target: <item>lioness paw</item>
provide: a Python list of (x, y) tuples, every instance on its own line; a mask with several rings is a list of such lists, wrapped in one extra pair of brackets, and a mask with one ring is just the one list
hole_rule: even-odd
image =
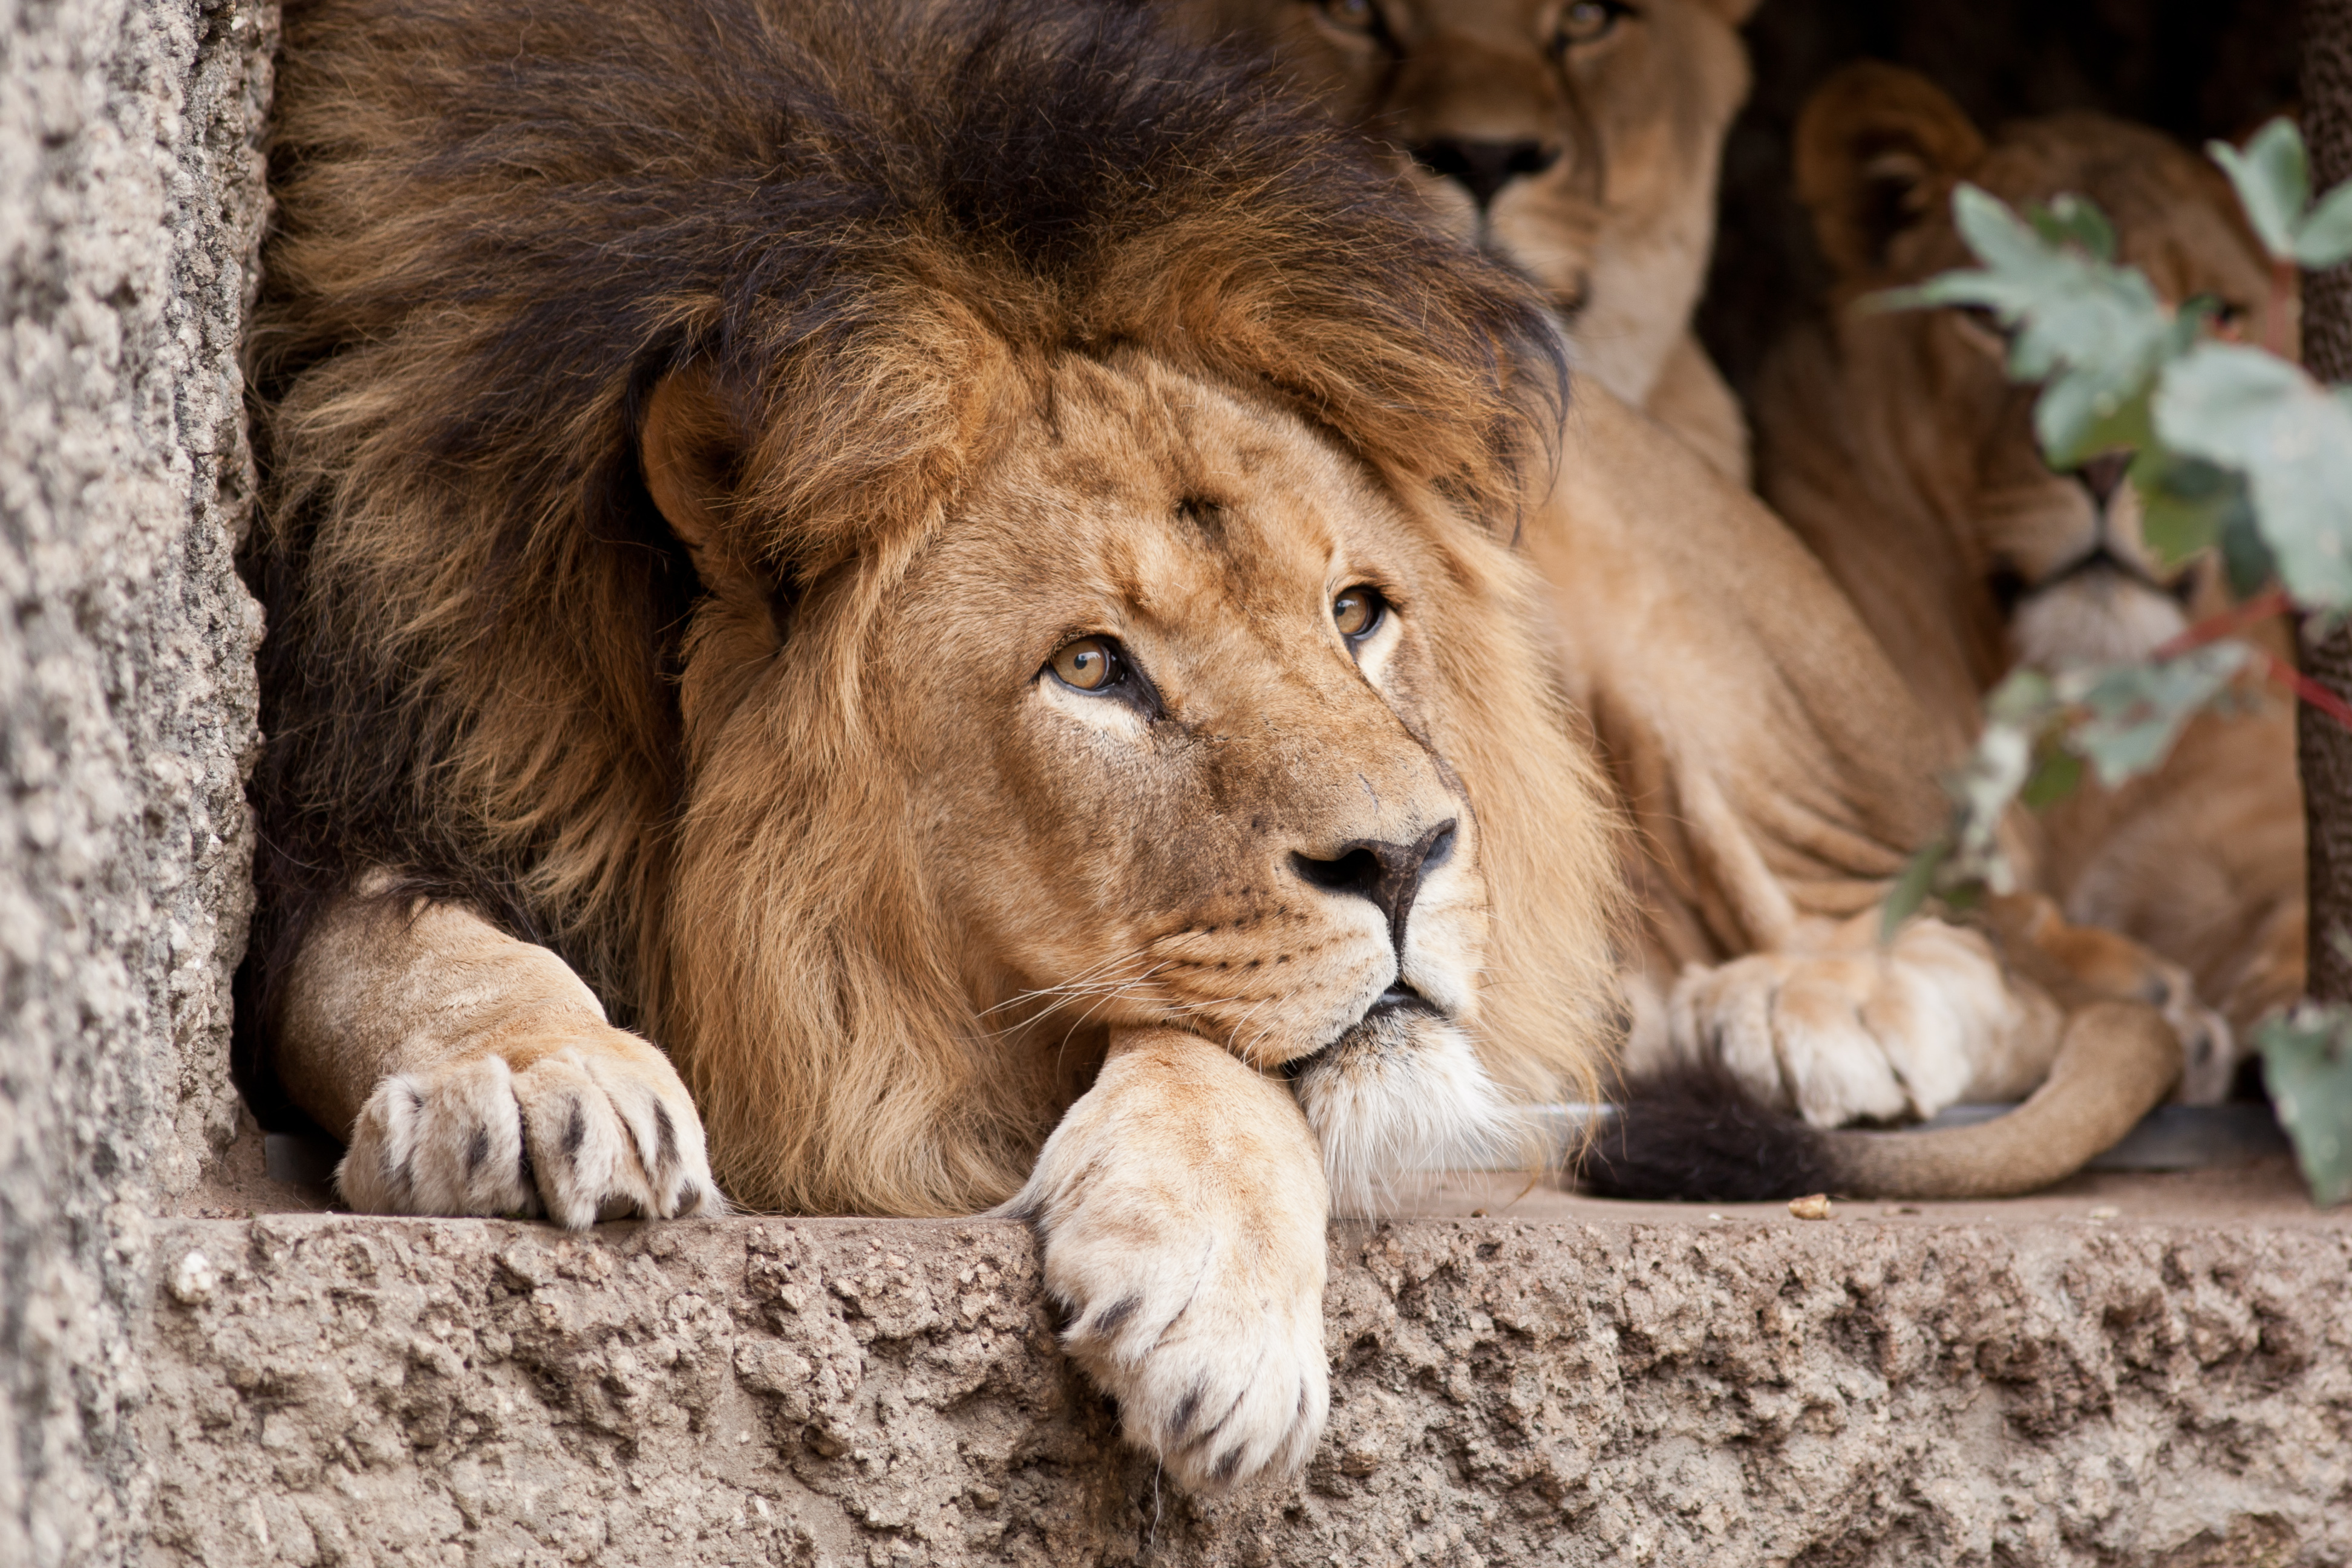
[(667, 1057), (642, 1040), (615, 1029), (555, 1042), (540, 1041), (394, 1075), (379, 1083), (357, 1120), (336, 1180), (346, 1201), (363, 1212), (427, 1215), (544, 1215), (571, 1228), (631, 1214), (659, 1218), (724, 1212), (708, 1164), (703, 1131), (690, 1098)]
[(1709, 969), (1692, 966), (1678, 981), (1669, 1005), (1669, 1025), (1675, 1047), (1688, 1058), (1717, 1059), (1761, 1100), (1820, 1126), (1929, 1117), (1971, 1092), (1995, 1092), (2017, 1079), (2029, 1089), (2057, 1039), (2055, 1010), (2013, 989), (1989, 942), (1976, 932), (1926, 919), (1906, 925), (1889, 947), (1843, 951), (1762, 952)]

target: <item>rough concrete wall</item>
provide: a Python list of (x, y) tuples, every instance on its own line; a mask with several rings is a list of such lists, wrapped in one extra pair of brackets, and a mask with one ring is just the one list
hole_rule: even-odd
[(1303, 1481), (1269, 1495), (1195, 1505), (1116, 1443), (1114, 1416), (1055, 1351), (1030, 1236), (1012, 1224), (735, 1221), (608, 1227), (585, 1239), (508, 1223), (287, 1217), (167, 1223), (145, 1355), (155, 1394), (140, 1420), (165, 1475), (145, 1560), (154, 1563), (862, 1564), (2098, 1564), (2241, 1568), (2352, 1562), (2352, 1226), (2210, 1226), (1528, 1224), (1480, 1219), (1335, 1227), (1326, 1335), (1335, 1369), (1332, 1424)]
[(118, 1559), (151, 1489), (131, 1441), (127, 1414), (142, 1396), (125, 1319), (149, 1293), (145, 1214), (189, 1185), (230, 1127), (226, 981), (243, 943), (251, 844), (240, 779), (254, 736), (251, 657), (258, 620), (229, 563), (249, 489), (235, 356), (266, 199), (256, 149), (276, 27), (275, 7), (237, 0), (0, 0), (0, 1563), (45, 1564)]

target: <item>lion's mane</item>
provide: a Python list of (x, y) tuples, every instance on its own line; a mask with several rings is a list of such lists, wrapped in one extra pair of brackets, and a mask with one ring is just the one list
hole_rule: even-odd
[[(1525, 287), (1421, 226), (1377, 173), (1288, 108), (1248, 67), (1163, 44), (1141, 22), (1042, 0), (946, 6), (919, 0), (336, 0), (289, 6), (272, 167), (279, 205), (249, 350), (265, 458), (264, 520), (247, 563), (265, 601), (262, 912), (244, 983), (247, 1030), (265, 1025), (305, 924), (370, 867), (393, 869), (402, 891), (459, 900), (565, 956), (623, 1020), (673, 1049), (703, 1106), (721, 1180), (751, 1205), (920, 1213), (961, 1210), (1012, 1191), (1057, 1112), (1035, 1076), (986, 1058), (917, 867), (895, 850), (857, 652), (882, 581), (945, 516), (1053, 355), (1133, 351), (1282, 402), (1365, 458), (1391, 485), (1507, 535), (1565, 388), (1554, 337)], [(734, 477), (791, 649), (787, 723), (763, 763), (697, 755), (693, 704), (728, 700), (730, 676), (691, 679), (704, 584), (647, 496), (636, 439), (651, 388), (688, 363), (706, 367), (762, 435)], [(1542, 826), (1500, 832), (1499, 863), (1570, 921), (1599, 921), (1606, 854), (1567, 879), (1538, 874)], [(1534, 990), (1598, 1017), (1607, 943), (1594, 922)], [(695, 942), (749, 943), (762, 994), (681, 996)], [(742, 869), (725, 887), (677, 886), (679, 847), (696, 824), (741, 836)], [(1522, 679), (1486, 727), (1557, 721), (1542, 683)], [(1539, 1088), (1549, 1068), (1503, 1073)]]

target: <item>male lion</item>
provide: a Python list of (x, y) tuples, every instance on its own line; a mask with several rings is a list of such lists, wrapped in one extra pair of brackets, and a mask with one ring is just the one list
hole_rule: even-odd
[(1272, 54), (1339, 119), (1391, 144), (1444, 224), (1528, 271), (1545, 289), (1569, 327), (1580, 372), (1675, 430), (1720, 470), (1746, 482), (1748, 437), (1738, 406), (1689, 329), (1712, 249), (1721, 143), (1749, 84), (1746, 54), (1736, 30), (1758, 0), (1158, 0), (1202, 37), (1233, 37)]
[[(350, 1145), (338, 1181), (354, 1205), (384, 1212), (677, 1215), (719, 1205), (939, 1215), (1006, 1203), (1035, 1224), (1071, 1348), (1183, 1485), (1212, 1488), (1300, 1464), (1324, 1419), (1323, 1223), (1431, 1156), (1512, 1140), (1511, 1101), (1588, 1094), (1617, 1012), (1616, 964), (1748, 956), (1687, 980), (1675, 1009), (1696, 1049), (1758, 1044), (1809, 1113), (1836, 1119), (1911, 1070), (1925, 1096), (2038, 1079), (2059, 1047), (2062, 1010), (2141, 983), (2057, 953), (2047, 921), (2008, 942), (1921, 921), (1885, 955), (1838, 946), (1935, 813), (1932, 735), (1824, 574), (1755, 504), (1601, 391), (1585, 396), (1548, 493), (1563, 351), (1540, 297), (1395, 204), (1391, 184), (1262, 83), (1055, 0), (709, 0), (699, 6), (566, 0), (320, 0), (289, 8), (274, 164), (280, 206), (253, 345), (269, 476), (254, 565), (269, 604), (261, 915), (246, 1009), (292, 1099)], [(2104, 1053), (2179, 1055), (2153, 1009), (2084, 1005), (2068, 1037)], [(1969, 1170), (2027, 1184), (2098, 1136), (2095, 1117), (2016, 1165)], [(1622, 866), (1643, 868), (1640, 934), (1619, 943)]]
[[(2216, 562), (2167, 567), (2145, 547), (2121, 452), (2059, 474), (2043, 462), (2031, 420), (2037, 387), (2013, 385), (2005, 374), (2006, 345), (1992, 323), (1961, 310), (1892, 312), (1873, 306), (1873, 294), (1970, 263), (1949, 215), (1952, 189), (1968, 179), (2020, 207), (2071, 192), (2091, 198), (2115, 223), (2121, 259), (2143, 268), (2168, 300), (2211, 296), (2226, 330), (2270, 331), (2270, 269), (2218, 169), (2154, 132), (2087, 112), (2009, 124), (1990, 140), (1931, 82), (1896, 67), (1865, 63), (1831, 79), (1809, 103), (1797, 129), (1796, 176), (1836, 279), (1826, 319), (1798, 332), (1767, 367), (1759, 403), (1762, 489), (1845, 586), (1916, 692), (1954, 731), (1973, 731), (1979, 696), (2011, 666), (2142, 658), (2228, 599)], [(2162, 769), (2114, 793), (2088, 786), (2045, 818), (2041, 880), (2075, 919), (2127, 932), (2189, 969), (2238, 1031), (2302, 992), (2305, 947), (2304, 851), (2290, 704), (2273, 700), (2254, 712), (2198, 720)], [(2220, 1050), (2192, 1067), (2186, 1093), (2217, 1099), (2230, 1085), (2231, 1055)]]

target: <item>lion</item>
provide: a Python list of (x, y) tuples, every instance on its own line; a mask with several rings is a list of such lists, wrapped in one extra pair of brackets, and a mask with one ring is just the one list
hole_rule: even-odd
[(1721, 145), (1750, 84), (1746, 52), (1737, 31), (1758, 0), (1158, 0), (1200, 37), (1234, 39), (1273, 56), (1336, 117), (1392, 147), (1442, 223), (1528, 271), (1543, 288), (1568, 325), (1583, 375), (1673, 429), (1721, 471), (1747, 483), (1749, 439), (1739, 406), (1690, 329), (1712, 250)]
[[(2037, 387), (2011, 384), (1998, 326), (1969, 310), (1886, 311), (1872, 296), (1969, 263), (1950, 216), (1950, 194), (1965, 179), (2022, 208), (2070, 192), (2091, 199), (2115, 224), (2120, 259), (2141, 268), (2168, 301), (2210, 297), (2223, 329), (2294, 342), (2293, 298), (2272, 300), (2271, 268), (2219, 169), (2155, 132), (2086, 111), (2019, 121), (1988, 138), (1930, 81), (1893, 66), (1863, 63), (1828, 80), (1807, 105), (1796, 132), (1796, 178), (1835, 279), (1825, 319), (1801, 329), (1768, 364), (1758, 402), (1762, 492), (1837, 575), (1921, 700), (1956, 731), (1973, 732), (1981, 695), (2018, 661), (2041, 667), (2143, 658), (2231, 601), (2211, 553), (2168, 566), (2141, 539), (2139, 499), (2116, 452), (2060, 474), (2044, 463), (2031, 421)], [(2045, 815), (2038, 879), (2074, 921), (2123, 931), (2186, 967), (2238, 1037), (2304, 990), (2305, 855), (2291, 703), (2268, 698), (2248, 711), (2199, 717), (2160, 770), (2112, 791), (2089, 784)], [(2185, 1097), (2219, 1100), (2229, 1090), (2234, 1058), (2221, 1049), (2189, 1073)], [(2253, 634), (2284, 652), (2287, 634), (2273, 621)]]
[(266, 600), (259, 914), (242, 987), (250, 1081), (270, 1080), (348, 1148), (336, 1180), (353, 1206), (381, 1213), (672, 1217), (724, 1211), (1019, 1215), (1034, 1227), (1070, 1353), (1118, 1404), (1124, 1433), (1187, 1488), (1213, 1491), (1300, 1467), (1328, 1406), (1320, 1312), (1328, 1215), (1371, 1212), (1427, 1162), (1523, 1146), (1526, 1103), (1592, 1095), (1641, 975), (1678, 1038), (1738, 1069), (1759, 1063), (1817, 1121), (1994, 1082), (2100, 1100), (2013, 1169), (1996, 1132), (1920, 1161), (1823, 1137), (1805, 1149), (1866, 1181), (2015, 1182), (2090, 1152), (2127, 1059), (2180, 1053), (2138, 952), (2024, 910), (2007, 931), (1916, 921), (1887, 953), (1853, 941), (1936, 805), (1933, 731), (1820, 566), (1747, 495), (1597, 386), (1562, 424), (1568, 351), (1538, 291), (1435, 229), (1391, 178), (1264, 77), (1076, 0), (711, 0), (694, 5), (552, 0), (313, 0), (289, 9), (272, 167), (278, 206), (250, 351), (266, 483), (247, 568)]

